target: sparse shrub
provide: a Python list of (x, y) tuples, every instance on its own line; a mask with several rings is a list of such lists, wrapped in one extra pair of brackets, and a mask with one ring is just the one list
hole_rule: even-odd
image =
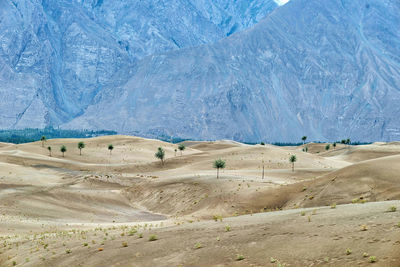
[(315, 208), (312, 212), (312, 215), (316, 215), (317, 211)]
[(128, 233), (129, 236), (133, 236), (137, 231), (136, 229), (131, 229)]
[(376, 262), (376, 256), (370, 256), (369, 259), (370, 263), (372, 263)]
[(346, 250), (346, 255), (348, 255), (352, 254), (352, 250), (348, 248)]
[(332, 203), (334, 204), (331, 204), (331, 209), (335, 209), (336, 207), (336, 203)]
[(149, 240), (150, 241), (156, 241), (158, 239), (156, 235), (150, 235)]
[(128, 247), (128, 243), (126, 242), (122, 242), (122, 247)]
[(393, 206), (389, 207), (388, 211), (391, 212), (396, 212), (397, 211), (397, 207)]
[(368, 257), (370, 255), (368, 253), (364, 252), (363, 255), (364, 258)]
[(231, 231), (231, 227), (228, 225), (225, 226), (225, 231), (227, 232)]
[(66, 254), (69, 254), (73, 252), (69, 249), (67, 249), (66, 252)]
[(222, 222), (223, 219), (221, 215), (213, 215), (213, 219), (216, 221), (218, 221), (218, 220)]
[(367, 231), (368, 229), (367, 225), (361, 225), (361, 231)]
[(103, 251), (104, 249), (100, 247), (99, 249), (98, 247), (98, 251)]
[(300, 216), (305, 216), (306, 214), (305, 210), (304, 212), (303, 210), (300, 214), (302, 215)]
[(86, 246), (84, 247), (88, 246), (88, 243), (83, 243), (83, 246)]
[(272, 263), (276, 263), (277, 260), (272, 257), (270, 259), (271, 264)]
[(243, 255), (239, 254), (237, 254), (236, 257), (236, 261), (240, 261), (245, 259), (245, 257)]
[(195, 244), (195, 249), (199, 249), (203, 247), (201, 243), (199, 243), (199, 242)]

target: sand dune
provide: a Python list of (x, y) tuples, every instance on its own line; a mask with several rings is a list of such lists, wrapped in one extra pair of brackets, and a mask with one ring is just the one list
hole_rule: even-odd
[[(119, 266), (211, 266), (276, 266), (278, 261), (295, 266), (325, 265), (350, 266), (368, 264), (368, 258), (362, 258), (362, 252), (375, 253), (377, 257), (376, 266), (400, 266), (400, 235), (396, 224), (400, 222), (398, 211), (386, 212), (392, 206), (400, 207), (400, 188), (400, 146), (397, 142), (355, 146), (338, 145), (336, 149), (325, 150), (325, 144), (308, 144), (308, 153), (302, 151), (304, 146), (290, 147), (247, 145), (225, 140), (212, 142), (185, 141), (186, 149), (175, 154), (178, 145), (151, 139), (125, 136), (108, 136), (88, 139), (49, 139), (42, 148), (42, 142), (16, 145), (0, 144), (0, 241), (6, 245), (0, 248), (0, 266), (10, 266), (14, 263), (29, 266)], [(220, 171), (220, 178), (216, 180), (216, 170), (212, 167), (213, 161), (220, 158), (226, 161), (226, 168)], [(166, 150), (166, 160), (164, 165), (153, 155), (160, 146)], [(294, 153), (298, 158), (293, 172), (288, 159)], [(79, 156), (78, 141), (84, 141), (86, 145)], [(156, 234), (160, 239), (153, 242), (147, 241), (151, 234)], [(61, 145), (68, 146), (64, 158), (59, 151)], [(109, 143), (115, 147), (111, 155), (107, 148)], [(236, 261), (237, 254), (243, 254), (244, 260)], [(346, 247), (353, 250), (352, 255), (346, 255)], [(368, 226), (367, 231), (358, 230), (364, 224)], [(52, 147), (52, 156), (47, 149), (48, 145)], [(339, 205), (334, 209), (330, 208), (333, 203)], [(227, 224), (233, 230), (227, 231)]]

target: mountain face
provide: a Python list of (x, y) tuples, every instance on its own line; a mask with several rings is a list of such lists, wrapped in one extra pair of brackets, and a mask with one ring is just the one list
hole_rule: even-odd
[(0, 96), (3, 101), (0, 105), (0, 128), (15, 128), (57, 126), (79, 116), (92, 103), (95, 96), (105, 88), (113, 88), (126, 83), (136, 70), (137, 61), (147, 56), (178, 49), (213, 43), (237, 31), (250, 27), (278, 6), (273, 0), (260, 0), (252, 1), (244, 0), (230, 1), (226, 0), (210, 1), (198, 0), (194, 1), (174, 0), (145, 1), (117, 0), (0, 0)]
[(0, 126), (9, 128), (55, 124), (65, 128), (110, 129), (125, 133), (153, 136), (172, 136), (184, 138), (207, 139), (227, 138), (242, 141), (297, 141), (303, 134), (314, 140), (332, 140), (346, 138), (359, 141), (398, 140), (400, 136), (400, 30), (400, 2), (388, 0), (293, 0), (277, 9), (274, 1), (216, 1), (196, 0), (189, 3), (177, 1), (131, 1), (33, 1), (27, 1), (31, 6), (0, 4), (0, 96), (7, 100), (0, 105)]

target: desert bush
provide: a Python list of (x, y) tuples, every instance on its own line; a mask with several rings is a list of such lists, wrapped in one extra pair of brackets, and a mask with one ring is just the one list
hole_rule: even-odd
[(150, 241), (156, 241), (158, 239), (156, 235), (150, 235), (149, 240)]
[(245, 259), (245, 257), (243, 255), (239, 254), (237, 254), (236, 257), (236, 261), (240, 261)]
[(393, 206), (389, 207), (388, 211), (391, 212), (396, 212), (397, 211), (397, 207)]

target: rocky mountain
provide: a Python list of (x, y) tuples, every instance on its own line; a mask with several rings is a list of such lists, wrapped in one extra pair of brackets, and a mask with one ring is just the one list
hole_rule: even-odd
[(105, 88), (113, 88), (125, 83), (136, 71), (136, 61), (146, 56), (187, 47), (192, 47), (215, 42), (235, 32), (251, 26), (278, 6), (273, 0), (239, 0), (235, 1), (221, 0), (216, 1), (152, 0), (141, 1), (125, 0), (0, 0), (0, 96), (3, 101), (0, 105), (0, 128), (15, 128), (56, 126), (69, 121), (82, 113), (97, 94)]
[(400, 2), (385, 0), (358, 1), (331, 0), (327, 1), (309, 0), (294, 0), (277, 9), (251, 29), (233, 35), (214, 44), (170, 52), (161, 55), (148, 57), (139, 62), (135, 73), (124, 86), (106, 89), (100, 92), (84, 114), (68, 123), (65, 127), (103, 128), (157, 136), (162, 135), (204, 139), (227, 138), (244, 141), (295, 141), (304, 134), (315, 140), (332, 140), (349, 137), (353, 140), (367, 141), (374, 140), (398, 140), (400, 136), (400, 104), (400, 14)]
[[(179, 1), (158, 1), (143, 8), (135, 7), (138, 13), (132, 17), (123, 1), (110, 1), (108, 5), (105, 1), (77, 1), (70, 4), (80, 8), (72, 13), (63, 12), (58, 8), (50, 13), (49, 6), (60, 5), (64, 1), (42, 1), (45, 18), (51, 17), (46, 27), (36, 27), (32, 32), (48, 31), (59, 33), (60, 38), (37, 40), (41, 47), (39, 54), (17, 53), (8, 59), (4, 51), (15, 50), (4, 44), (4, 33), (0, 38), (1, 49), (0, 95), (8, 101), (0, 106), (1, 127), (15, 127), (51, 123), (65, 128), (110, 129), (125, 133), (153, 136), (171, 136), (184, 138), (207, 139), (227, 138), (242, 141), (297, 141), (302, 134), (313, 140), (332, 140), (346, 138), (359, 141), (398, 140), (400, 136), (400, 104), (400, 2), (388, 0), (293, 0), (277, 9), (275, 2), (241, 1), (217, 1), (195, 0), (191, 5), (198, 15), (191, 16), (192, 20), (187, 21), (189, 10)], [(11, 35), (19, 30), (3, 26), (13, 23), (2, 11), (1, 32), (8, 29)], [(29, 105), (17, 121), (11, 114), (22, 114), (14, 110)], [(41, 88), (33, 102), (25, 103), (36, 88)], [(165, 11), (169, 2), (175, 7), (171, 13)], [(175, 16), (179, 18), (176, 26), (169, 20)], [(196, 30), (197, 24), (200, 29), (187, 34), (185, 27)], [(39, 67), (37, 72), (33, 71), (36, 66), (47, 66), (48, 72)], [(7, 42), (14, 45), (19, 43), (17, 38)], [(10, 5), (7, 14), (15, 9)], [(49, 81), (38, 86), (38, 81)], [(176, 16), (177, 9), (184, 11)], [(15, 22), (27, 21), (26, 17)], [(144, 38), (135, 37), (139, 32)], [(16, 70), (25, 67), (26, 72)], [(169, 14), (161, 19), (160, 14)], [(25, 30), (22, 23), (19, 31)], [(35, 54), (37, 62), (30, 55)]]

